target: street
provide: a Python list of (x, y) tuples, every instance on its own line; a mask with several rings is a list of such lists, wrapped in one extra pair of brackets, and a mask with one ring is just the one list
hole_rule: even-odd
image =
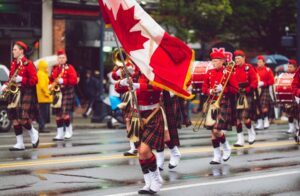
[[(37, 150), (31, 148), (29, 138), (26, 132), (25, 139), (27, 150), (20, 152), (11, 152), (7, 149), (16, 142), (13, 131), (6, 133), (0, 133), (0, 195), (6, 196), (13, 195), (122, 195), (136, 195), (138, 189), (143, 186), (143, 178), (137, 157), (124, 157), (122, 153), (129, 149), (129, 144), (125, 137), (125, 131), (118, 129), (110, 130), (104, 129), (75, 129), (72, 140), (60, 142), (51, 142), (55, 135), (55, 131), (40, 134), (40, 146)], [(168, 169), (169, 149), (165, 149), (166, 159), (163, 173), (164, 185), (159, 195), (244, 195), (300, 195), (300, 146), (296, 145), (291, 135), (283, 133), (287, 129), (287, 125), (273, 125), (267, 130), (257, 131), (257, 140), (253, 146), (246, 145), (242, 148), (233, 148), (232, 156), (228, 162), (214, 166), (209, 165), (212, 155), (212, 149), (209, 131), (205, 130), (193, 132), (191, 127), (180, 130), (181, 145), (180, 149), (182, 156), (179, 166), (172, 170)], [(236, 139), (236, 135), (233, 131), (226, 134), (232, 146)]]

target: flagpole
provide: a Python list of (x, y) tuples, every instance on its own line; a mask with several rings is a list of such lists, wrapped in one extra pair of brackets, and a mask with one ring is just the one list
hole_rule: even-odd
[[(125, 72), (125, 76), (128, 80), (128, 82), (130, 77), (129, 72), (125, 64), (125, 61), (123, 55), (122, 55), (123, 53), (120, 47), (115, 31), (113, 30), (114, 37), (116, 44), (117, 47), (119, 51), (120, 56), (123, 66)], [(143, 123), (141, 118), (139, 106), (137, 100), (137, 99), (133, 90), (133, 83), (131, 82), (129, 83), (128, 83), (131, 90), (131, 96), (133, 100), (134, 104), (134, 105), (136, 108), (138, 117), (140, 121), (140, 123)]]

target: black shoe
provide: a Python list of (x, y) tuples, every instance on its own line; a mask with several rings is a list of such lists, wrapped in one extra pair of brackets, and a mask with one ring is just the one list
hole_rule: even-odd
[(60, 139), (54, 138), (51, 140), (56, 141), (64, 141), (64, 139)]
[(152, 195), (158, 193), (154, 191), (153, 192), (150, 188), (149, 193), (150, 194)]
[(228, 161), (230, 159), (230, 155), (227, 159), (223, 159), (224, 162)]
[(221, 163), (219, 162), (211, 161), (210, 164), (213, 165), (217, 165)]
[(149, 191), (141, 189), (141, 190), (138, 191), (138, 194), (152, 194), (150, 191), (149, 189)]
[(32, 144), (33, 148), (37, 148), (39, 144), (39, 137), (38, 140), (35, 144)]
[(232, 145), (235, 147), (243, 147), (243, 145), (237, 144)]
[(136, 156), (138, 154), (134, 152), (133, 153), (129, 152), (128, 152), (124, 152), (123, 155), (126, 156)]
[(26, 148), (22, 149), (16, 148), (15, 147), (11, 147), (10, 149), (9, 147), (9, 151), (24, 151), (25, 149)]
[(159, 171), (163, 171), (163, 168), (158, 167), (159, 169)]
[(88, 116), (88, 115), (84, 113), (84, 114), (81, 115), (85, 118), (89, 117)]
[(255, 139), (253, 142), (248, 142), (250, 146), (251, 145), (255, 143)]
[(177, 164), (176, 166), (170, 164), (168, 165), (169, 169), (175, 169), (173, 168), (177, 167)]

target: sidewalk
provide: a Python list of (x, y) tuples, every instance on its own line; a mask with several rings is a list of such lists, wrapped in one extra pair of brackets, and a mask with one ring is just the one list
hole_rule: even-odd
[[(91, 122), (91, 116), (86, 118), (82, 117), (82, 113), (84, 112), (83, 108), (78, 108), (80, 107), (76, 108), (73, 114), (73, 118), (72, 125), (74, 129), (100, 129), (107, 128), (107, 125), (106, 121), (100, 122), (102, 123), (97, 123)], [(56, 129), (57, 126), (56, 125), (55, 116), (51, 115), (51, 122), (47, 124), (45, 128), (48, 129), (52, 130)], [(36, 126), (38, 126), (37, 123)]]

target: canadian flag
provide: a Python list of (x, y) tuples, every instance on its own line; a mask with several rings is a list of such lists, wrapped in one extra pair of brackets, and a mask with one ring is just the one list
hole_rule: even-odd
[(106, 24), (111, 24), (121, 44), (130, 57), (140, 69), (145, 76), (149, 79), (152, 84), (161, 88), (172, 92), (179, 96), (189, 99), (193, 97), (186, 89), (191, 76), (191, 68), (194, 58), (194, 53), (187, 45), (177, 38), (169, 35), (166, 31), (149, 16), (135, 0), (98, 0), (103, 18)]

